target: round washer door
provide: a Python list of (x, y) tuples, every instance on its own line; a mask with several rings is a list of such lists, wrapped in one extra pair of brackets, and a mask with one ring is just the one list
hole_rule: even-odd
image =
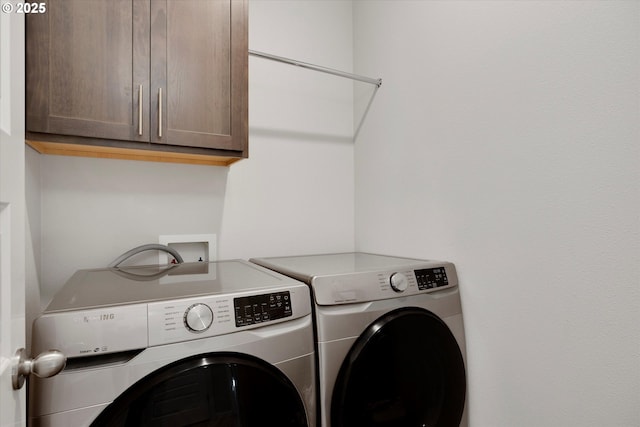
[(404, 308), (387, 313), (368, 327), (355, 343), (342, 364), (334, 388), (331, 409), (331, 427), (394, 427), (415, 426), (438, 427), (458, 427), (462, 418), (466, 393), (466, 378), (463, 357), (453, 334), (441, 319), (429, 311), (418, 308)]
[(255, 357), (232, 353), (213, 353), (183, 359), (153, 372), (136, 383), (117, 398), (98, 416), (91, 426), (96, 427), (185, 426), (261, 427), (270, 426), (308, 427), (304, 405), (295, 387), (283, 373), (273, 366)]

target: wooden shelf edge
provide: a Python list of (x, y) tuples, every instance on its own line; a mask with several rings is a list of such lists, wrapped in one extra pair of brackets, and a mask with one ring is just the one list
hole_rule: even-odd
[(219, 166), (229, 166), (243, 158), (235, 157), (213, 156), (195, 154), (172, 152), (159, 152), (126, 148), (111, 147), (84, 145), (64, 143), (26, 140), (26, 144), (42, 154), (73, 156), (99, 158), (107, 158), (127, 160), (147, 161), (173, 163)]

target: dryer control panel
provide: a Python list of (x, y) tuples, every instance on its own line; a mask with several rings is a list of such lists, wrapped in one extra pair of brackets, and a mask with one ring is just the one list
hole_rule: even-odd
[(433, 261), (391, 270), (359, 272), (358, 273), (317, 276), (313, 278), (312, 283), (316, 303), (320, 305), (331, 305), (367, 302), (392, 298), (399, 298), (419, 294), (440, 291), (457, 286), (458, 282), (455, 267), (452, 263)]

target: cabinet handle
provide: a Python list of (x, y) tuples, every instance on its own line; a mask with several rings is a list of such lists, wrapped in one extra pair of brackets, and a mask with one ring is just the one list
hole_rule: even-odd
[(162, 139), (162, 116), (163, 118), (162, 109), (162, 88), (159, 88), (158, 97), (158, 137)]
[(138, 133), (141, 137), (143, 134), (143, 85), (139, 85), (139, 91), (138, 95), (139, 95), (138, 117), (139, 122), (138, 129)]

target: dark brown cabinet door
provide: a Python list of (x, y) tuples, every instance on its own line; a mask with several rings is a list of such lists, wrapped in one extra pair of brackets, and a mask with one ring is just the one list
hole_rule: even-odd
[(224, 0), (153, 0), (151, 4), (151, 142), (175, 145), (245, 151), (247, 134), (247, 80), (248, 56), (246, 18), (246, 1)]
[(241, 158), (247, 156), (248, 124), (248, 55), (247, 0), (47, 0), (45, 14), (27, 16), (27, 128), (30, 145), (42, 152), (103, 157), (104, 153), (117, 158), (144, 157), (138, 150), (154, 151), (163, 157), (158, 161), (173, 161), (171, 153), (185, 154), (180, 161), (197, 162), (203, 159), (185, 156), (201, 156)]
[[(149, 88), (149, 0), (48, 0), (45, 14), (29, 16), (27, 20), (27, 130), (34, 132), (123, 140), (148, 140)], [(140, 115), (143, 119), (140, 130)]]

